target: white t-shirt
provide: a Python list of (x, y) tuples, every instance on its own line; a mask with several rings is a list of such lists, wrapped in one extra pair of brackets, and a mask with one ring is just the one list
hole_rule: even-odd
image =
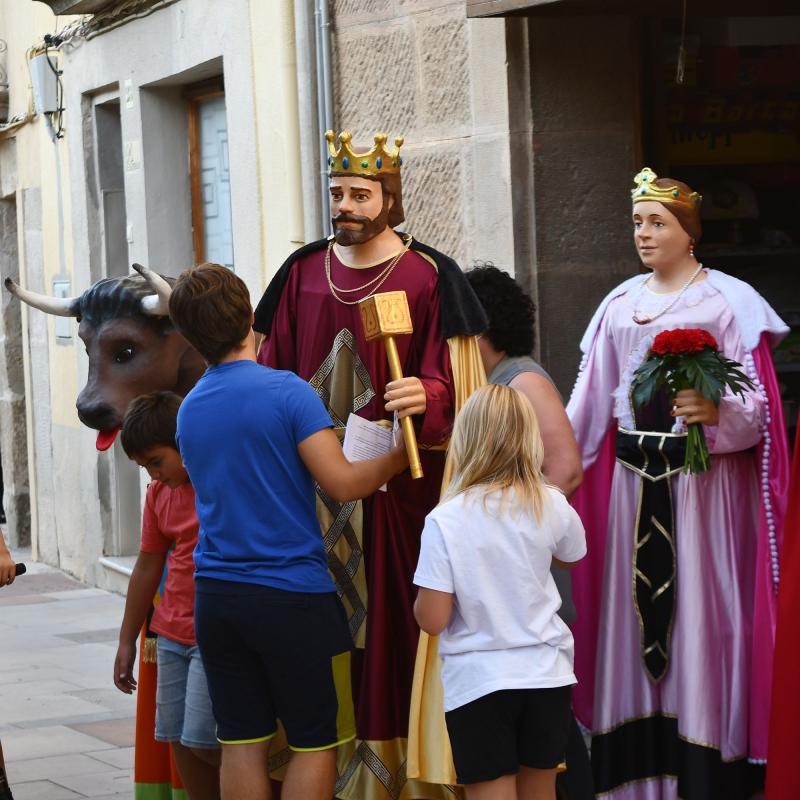
[(557, 613), (562, 603), (550, 570), (552, 556), (566, 562), (576, 562), (586, 554), (585, 530), (577, 514), (558, 490), (547, 488), (547, 500), (541, 522), (521, 510), (511, 494), (500, 517), (500, 492), (487, 496), (485, 506), (478, 492), (466, 492), (436, 507), (426, 518), (414, 584), (455, 595), (452, 617), (439, 638), (445, 710), (450, 711), (487, 694), (506, 689), (559, 687), (576, 683), (573, 668), (573, 636)]

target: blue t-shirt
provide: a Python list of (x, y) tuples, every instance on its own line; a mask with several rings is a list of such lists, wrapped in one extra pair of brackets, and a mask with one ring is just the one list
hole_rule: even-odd
[(197, 577), (261, 584), (288, 591), (316, 593), (334, 591), (315, 508), (314, 480), (298, 454), (297, 447), (303, 440), (332, 424), (325, 407), (310, 385), (290, 372), (273, 370), (246, 359), (209, 367), (184, 400), (179, 411), (177, 434), (179, 449), (195, 491), (200, 534), (194, 556)]

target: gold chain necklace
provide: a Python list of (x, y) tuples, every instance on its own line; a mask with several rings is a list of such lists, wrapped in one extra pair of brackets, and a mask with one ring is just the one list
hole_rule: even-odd
[[(333, 241), (329, 242), (325, 257), (325, 271), (328, 284), (332, 295), (341, 303), (347, 305), (356, 305), (375, 294), (388, 278), (403, 256), (410, 247), (412, 239), (408, 237), (402, 250), (394, 256), (387, 266), (382, 270), (380, 274), (363, 285), (352, 289), (345, 289), (335, 286), (332, 280), (331, 271), (331, 254), (333, 246)], [(373, 285), (376, 284), (365, 296), (356, 300), (349, 300), (342, 298), (338, 294), (352, 293), (362, 291)]]
[(399, 253), (392, 257), (392, 258), (387, 265), (377, 276), (361, 286), (350, 289), (346, 289), (336, 286), (330, 277), (331, 284), (338, 293), (353, 293), (362, 291), (377, 282), (393, 269), (397, 261), (404, 251), (402, 249)]
[[(629, 304), (633, 311), (632, 319), (636, 324), (641, 325), (649, 324), (667, 313), (680, 299), (692, 284), (700, 273), (703, 267), (701, 262), (695, 271), (672, 300), (657, 312), (653, 315), (641, 314), (640, 310), (635, 307), (634, 303), (629, 300)], [(640, 300), (645, 286), (652, 276), (652, 275), (644, 279), (639, 286), (637, 294), (637, 304)]]

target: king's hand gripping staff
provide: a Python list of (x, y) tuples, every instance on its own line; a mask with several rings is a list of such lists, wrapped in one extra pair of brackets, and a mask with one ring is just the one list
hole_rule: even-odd
[[(362, 301), (359, 305), (365, 336), (368, 341), (380, 338), (384, 341), (391, 376), (393, 380), (401, 380), (403, 376), (398, 351), (393, 336), (412, 334), (413, 328), (406, 292), (402, 290), (375, 294)], [(423, 477), (414, 427), (410, 416), (404, 416), (401, 422), (412, 478), (416, 479)]]

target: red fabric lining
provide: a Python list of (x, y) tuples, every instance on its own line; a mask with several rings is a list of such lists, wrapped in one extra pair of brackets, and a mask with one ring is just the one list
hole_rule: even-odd
[(800, 615), (800, 427), (798, 433), (795, 445), (783, 539), (781, 584), (778, 597), (777, 630), (772, 697), (772, 714), (770, 722), (766, 796), (769, 800), (796, 800), (800, 795), (800, 771), (797, 767), (796, 727), (800, 711), (800, 683), (797, 678), (800, 664), (800, 637), (796, 634)]
[(573, 497), (571, 502), (581, 517), (586, 531), (587, 555), (572, 572), (573, 584), (573, 598), (578, 614), (572, 628), (575, 639), (575, 671), (578, 683), (573, 689), (573, 705), (577, 718), (587, 728), (592, 729), (595, 668), (599, 613), (602, 588), (606, 545), (608, 533), (608, 517), (611, 483), (615, 460), (615, 448), (616, 426), (612, 426), (601, 448), (595, 463), (584, 472), (583, 482)]

